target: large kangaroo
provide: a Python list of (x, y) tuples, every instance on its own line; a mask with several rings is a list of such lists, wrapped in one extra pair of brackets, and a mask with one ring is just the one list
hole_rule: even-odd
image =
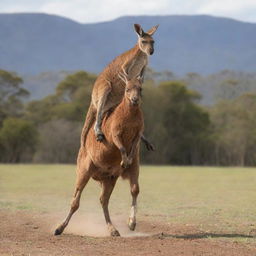
[(136, 225), (136, 219), (137, 197), (139, 193), (139, 184), (138, 180), (139, 174), (139, 141), (144, 128), (143, 114), (140, 105), (141, 99), (142, 81), (140, 77), (129, 80), (123, 75), (126, 86), (124, 96), (120, 104), (112, 112), (105, 116), (102, 127), (105, 134), (105, 140), (101, 143), (96, 141), (93, 128), (90, 129), (85, 143), (85, 147), (80, 148), (77, 160), (77, 178), (74, 195), (69, 213), (65, 220), (55, 231), (55, 235), (60, 235), (64, 230), (68, 224), (72, 216), (78, 209), (81, 195), (83, 190), (91, 177), (99, 182), (102, 186), (102, 192), (100, 198), (107, 226), (111, 236), (121, 236), (111, 221), (108, 208), (109, 199), (119, 176), (129, 180), (130, 184), (130, 189), (132, 197), (132, 204), (130, 216), (128, 220), (128, 225), (131, 230), (134, 230)]
[[(120, 77), (120, 73), (124, 73), (130, 79), (134, 78), (138, 76), (144, 77), (145, 69), (148, 63), (148, 55), (152, 55), (154, 51), (154, 41), (152, 36), (157, 29), (158, 25), (153, 27), (145, 33), (139, 24), (133, 24), (138, 37), (138, 42), (134, 47), (114, 59), (103, 71), (96, 80), (93, 88), (91, 102), (84, 125), (81, 136), (81, 146), (84, 146), (87, 135), (90, 128), (95, 121), (94, 129), (97, 141), (103, 141), (104, 137), (101, 127), (103, 118), (106, 113), (120, 103), (123, 97), (125, 89), (125, 84)], [(148, 150), (153, 150), (153, 146), (147, 141), (142, 134), (141, 140), (145, 143)]]

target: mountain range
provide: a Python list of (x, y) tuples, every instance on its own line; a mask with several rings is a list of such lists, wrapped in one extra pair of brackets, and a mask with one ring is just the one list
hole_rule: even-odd
[(134, 23), (140, 23), (145, 31), (155, 24), (160, 25), (154, 36), (155, 40), (155, 53), (150, 58), (150, 67), (158, 71), (169, 70), (180, 75), (190, 72), (195, 72), (205, 75), (218, 72), (224, 69), (249, 72), (256, 70), (256, 24), (243, 22), (232, 19), (202, 15), (192, 16), (180, 15), (158, 16), (129, 16), (121, 17), (112, 21), (90, 24), (84, 24), (59, 16), (37, 13), (0, 14), (0, 69), (5, 69), (27, 75), (36, 74), (41, 72), (67, 70), (67, 71), (84, 70), (91, 72), (98, 73), (116, 56), (132, 47), (136, 43), (137, 37), (133, 28)]

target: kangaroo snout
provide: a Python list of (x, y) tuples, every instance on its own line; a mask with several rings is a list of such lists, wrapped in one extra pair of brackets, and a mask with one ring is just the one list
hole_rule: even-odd
[(138, 97), (132, 97), (131, 101), (133, 105), (137, 105), (139, 101)]

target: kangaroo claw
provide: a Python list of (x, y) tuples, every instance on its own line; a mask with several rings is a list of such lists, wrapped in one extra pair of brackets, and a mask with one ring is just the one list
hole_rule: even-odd
[(155, 151), (155, 149), (154, 145), (149, 142), (145, 142), (145, 145), (148, 151)]

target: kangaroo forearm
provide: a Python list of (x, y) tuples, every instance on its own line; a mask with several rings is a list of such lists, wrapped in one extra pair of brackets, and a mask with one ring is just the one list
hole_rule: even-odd
[(142, 133), (141, 137), (141, 141), (145, 144), (146, 148), (150, 151), (154, 151), (155, 149), (154, 145), (149, 142)]
[(144, 66), (141, 71), (140, 76), (142, 79), (142, 84), (144, 82), (144, 78), (146, 66)]
[(116, 146), (119, 150), (122, 156), (122, 157), (127, 155), (126, 149), (125, 148), (121, 140), (119, 135), (117, 135), (113, 137), (113, 141)]
[(134, 140), (132, 144), (131, 150), (129, 156), (129, 158), (133, 158), (135, 153), (141, 137), (140, 133)]
[(141, 138), (142, 142), (147, 143), (148, 142), (145, 136), (144, 135), (143, 133), (140, 138)]

